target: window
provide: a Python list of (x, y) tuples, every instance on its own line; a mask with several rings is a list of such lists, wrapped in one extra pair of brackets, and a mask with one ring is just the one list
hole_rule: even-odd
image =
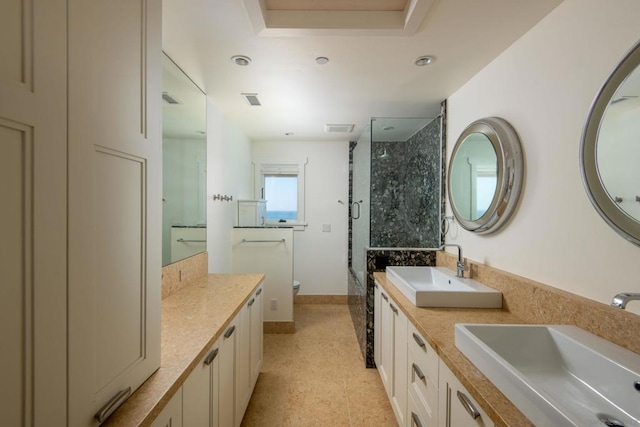
[(300, 162), (278, 161), (263, 159), (255, 163), (255, 187), (256, 198), (266, 200), (266, 220), (267, 224), (275, 225), (285, 223), (289, 225), (303, 225), (305, 221), (304, 208), (304, 176), (306, 161)]
[(277, 221), (286, 220), (284, 221), (298, 220), (298, 175), (264, 175), (264, 197), (267, 201), (266, 216), (267, 221)]

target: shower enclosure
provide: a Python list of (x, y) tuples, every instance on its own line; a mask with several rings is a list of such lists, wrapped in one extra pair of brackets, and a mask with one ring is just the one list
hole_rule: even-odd
[(350, 196), (351, 200), (349, 302), (356, 331), (368, 367), (373, 367), (373, 289), (372, 275), (374, 271), (384, 271), (387, 265), (435, 265), (435, 252), (412, 251), (405, 248), (437, 248), (442, 244), (441, 221), (444, 214), (443, 162), (444, 156), (442, 120), (441, 116), (430, 118), (373, 118), (369, 127), (352, 147), (351, 156), (351, 175)]

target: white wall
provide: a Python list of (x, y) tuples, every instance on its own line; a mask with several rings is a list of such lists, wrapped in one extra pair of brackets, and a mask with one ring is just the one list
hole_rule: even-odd
[[(640, 279), (636, 271), (640, 249), (622, 238), (602, 220), (590, 203), (582, 185), (578, 158), (581, 133), (590, 104), (609, 73), (626, 52), (640, 39), (640, 27), (637, 22), (640, 11), (640, 3), (636, 0), (566, 0), (559, 7), (450, 97), (448, 101), (448, 154), (465, 126), (477, 119), (488, 116), (501, 116), (512, 124), (520, 136), (525, 154), (526, 180), (519, 208), (506, 228), (492, 236), (477, 236), (455, 226), (446, 238), (447, 242), (460, 243), (468, 258), (608, 304), (615, 293), (623, 291), (640, 292)], [(640, 304), (631, 303), (627, 308), (640, 314)]]
[[(252, 188), (251, 141), (236, 127), (229, 122), (211, 101), (207, 98), (207, 244), (209, 273), (230, 273), (232, 269), (232, 229), (235, 224), (238, 199), (252, 198)], [(234, 196), (232, 202), (214, 201), (210, 197), (215, 194)]]
[[(340, 142), (294, 142), (254, 142), (252, 152), (253, 158), (308, 158), (305, 175), (305, 218), (308, 225), (304, 231), (295, 231), (294, 236), (294, 279), (301, 282), (300, 295), (347, 295), (348, 201), (348, 192), (349, 146), (348, 141)], [(331, 232), (322, 232), (322, 224), (331, 224)], [(345, 204), (340, 204), (337, 200), (342, 200)]]

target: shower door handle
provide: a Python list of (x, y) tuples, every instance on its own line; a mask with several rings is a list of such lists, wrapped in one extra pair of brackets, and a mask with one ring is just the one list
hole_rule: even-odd
[[(361, 211), (360, 204), (364, 201), (362, 200), (358, 201), (360, 202), (355, 202), (352, 204), (353, 208), (352, 218), (355, 220), (359, 219), (361, 215)], [(357, 205), (357, 216), (356, 214), (356, 210), (355, 208)]]

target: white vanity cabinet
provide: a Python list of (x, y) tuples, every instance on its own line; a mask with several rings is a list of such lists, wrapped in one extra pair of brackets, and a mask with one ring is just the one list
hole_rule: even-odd
[(150, 427), (183, 427), (183, 416), (183, 390), (181, 387), (169, 401), (164, 408), (152, 423)]
[(399, 309), (397, 304), (387, 294), (384, 290), (380, 288), (380, 332), (379, 337), (380, 355), (378, 367), (385, 389), (392, 405), (393, 410), (399, 425), (404, 426), (406, 422), (407, 402), (407, 328), (408, 321), (406, 315)]
[(490, 419), (446, 365), (440, 359), (439, 368), (439, 387), (440, 391), (439, 400), (439, 427), (493, 427), (494, 423)]
[(254, 303), (250, 307), (251, 312), (250, 319), (251, 330), (250, 349), (251, 391), (254, 388), (263, 364), (263, 341), (264, 307), (264, 297), (263, 286), (261, 286), (255, 291), (254, 298)]
[(219, 389), (220, 361), (219, 357), (221, 337), (215, 343), (201, 360), (185, 381), (183, 385), (183, 427), (218, 427), (219, 403)]

